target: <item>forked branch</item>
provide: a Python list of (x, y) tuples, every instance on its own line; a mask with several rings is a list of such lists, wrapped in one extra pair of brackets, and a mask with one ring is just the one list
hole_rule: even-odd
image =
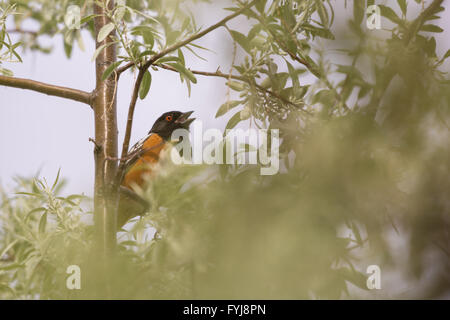
[[(121, 159), (125, 159), (128, 152), (131, 134), (133, 120), (135, 107), (140, 86), (144, 75), (148, 68), (152, 65), (159, 59), (176, 50), (202, 37), (220, 27), (225, 25), (229, 21), (243, 13), (246, 10), (253, 6), (258, 0), (253, 0), (239, 10), (221, 20), (217, 23), (196, 34), (165, 49), (151, 57), (146, 63), (139, 67), (139, 72), (134, 87), (129, 107), (127, 123), (122, 149)], [(129, 63), (120, 68), (117, 69), (117, 74), (119, 75), (123, 72), (134, 66), (134, 62), (129, 62)], [(124, 168), (124, 161), (121, 161), (119, 167), (117, 174), (117, 177), (121, 176)], [(119, 182), (117, 178), (115, 182)]]

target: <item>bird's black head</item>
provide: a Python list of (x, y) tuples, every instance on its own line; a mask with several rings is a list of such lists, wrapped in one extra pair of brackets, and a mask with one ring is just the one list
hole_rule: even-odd
[(155, 122), (149, 133), (155, 133), (162, 137), (165, 140), (169, 140), (174, 130), (179, 129), (184, 129), (188, 130), (190, 125), (196, 118), (188, 118), (194, 111), (185, 112), (185, 113), (178, 111), (171, 111), (165, 113), (158, 118)]

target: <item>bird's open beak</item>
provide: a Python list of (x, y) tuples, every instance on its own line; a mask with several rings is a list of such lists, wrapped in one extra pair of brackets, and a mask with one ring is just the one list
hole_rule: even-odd
[(188, 129), (190, 125), (195, 119), (196, 118), (189, 118), (189, 116), (195, 111), (190, 111), (182, 114), (175, 122), (175, 123), (179, 123), (183, 128)]

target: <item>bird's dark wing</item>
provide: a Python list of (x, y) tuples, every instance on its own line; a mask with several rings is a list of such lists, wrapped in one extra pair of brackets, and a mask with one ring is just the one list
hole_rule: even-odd
[(125, 172), (127, 172), (142, 154), (146, 152), (146, 151), (143, 146), (144, 146), (145, 141), (153, 134), (151, 132), (150, 134), (140, 140), (134, 144), (130, 150), (127, 155), (127, 159), (125, 163)]

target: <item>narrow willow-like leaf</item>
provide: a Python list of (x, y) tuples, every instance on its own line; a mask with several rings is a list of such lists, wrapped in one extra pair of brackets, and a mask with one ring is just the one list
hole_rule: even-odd
[(239, 111), (233, 115), (228, 122), (226, 126), (226, 130), (233, 129), (241, 120), (242, 122), (241, 115), (241, 111)]
[(116, 61), (108, 66), (108, 67), (104, 72), (102, 76), (102, 81), (106, 80), (111, 74), (122, 62), (123, 61)]
[(188, 78), (191, 82), (196, 83), (197, 83), (197, 80), (194, 74), (189, 70), (179, 63), (167, 63), (174, 68), (179, 72)]
[(144, 75), (139, 89), (139, 96), (142, 101), (147, 95), (149, 91), (151, 83), (151, 75), (149, 71), (147, 70)]
[(228, 101), (226, 102), (220, 106), (215, 116), (215, 118), (217, 118), (227, 113), (228, 111), (237, 106), (242, 102), (240, 101)]
[(39, 224), (39, 225), (38, 229), (40, 234), (44, 233), (45, 231), (45, 230), (47, 223), (47, 212), (45, 212), (41, 217)]
[(99, 32), (97, 37), (97, 41), (100, 42), (101, 42), (110, 34), (113, 29), (114, 31), (114, 24), (111, 22), (102, 27)]

